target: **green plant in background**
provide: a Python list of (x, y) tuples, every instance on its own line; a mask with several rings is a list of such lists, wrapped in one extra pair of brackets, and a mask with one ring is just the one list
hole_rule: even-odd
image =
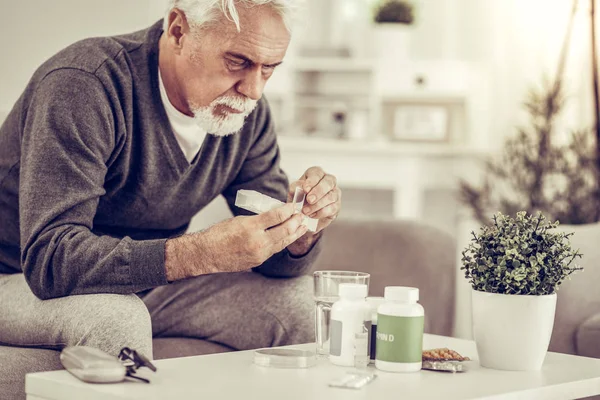
[(384, 0), (377, 6), (374, 19), (378, 23), (391, 23), (412, 24), (414, 20), (414, 8), (411, 2), (404, 0)]
[(518, 212), (515, 219), (498, 212), (493, 218), (493, 224), (483, 226), (479, 235), (473, 233), (472, 243), (462, 252), (462, 269), (474, 289), (481, 292), (518, 295), (549, 295), (555, 293), (561, 283), (574, 272), (584, 269), (574, 263), (575, 258), (583, 256), (572, 249), (570, 243), (571, 233), (556, 232), (559, 222), (549, 222), (543, 214), (539, 212), (535, 217), (524, 212)]
[(515, 136), (506, 140), (501, 157), (486, 162), (484, 179), (482, 185), (474, 185), (464, 180), (460, 182), (460, 200), (471, 208), (476, 219), (483, 225), (488, 221), (488, 216), (497, 211), (512, 215), (521, 209), (530, 214), (542, 211), (549, 219), (557, 219), (564, 224), (585, 224), (600, 221), (600, 125), (597, 105), (595, 126), (590, 129), (574, 130), (571, 134), (568, 142), (562, 145), (554, 140), (556, 120), (564, 107), (563, 75), (578, 3), (574, 0), (565, 38), (562, 47), (556, 77), (552, 83), (547, 82), (541, 90), (531, 90), (524, 104), (529, 117), (529, 126), (518, 128)]
[(552, 138), (555, 128), (555, 121), (564, 106), (564, 99), (561, 80), (557, 80), (553, 85), (547, 84), (545, 88), (538, 91), (532, 90), (524, 105), (531, 119), (528, 127), (519, 127), (515, 136), (508, 138), (505, 142), (502, 155), (497, 159), (488, 160), (485, 165), (484, 183), (478, 187), (464, 180), (460, 181), (460, 193), (461, 201), (470, 207), (476, 219), (483, 225), (487, 222), (490, 215), (497, 211), (512, 215), (521, 210), (531, 214), (542, 212), (549, 218), (558, 220), (564, 224), (584, 224), (598, 221), (600, 206), (600, 189), (598, 182), (597, 159), (594, 136), (590, 129), (571, 132), (570, 141), (564, 144), (553, 143)]

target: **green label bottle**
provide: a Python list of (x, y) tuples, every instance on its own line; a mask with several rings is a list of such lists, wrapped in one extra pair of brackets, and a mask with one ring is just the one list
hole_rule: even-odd
[(394, 372), (414, 372), (421, 370), (424, 323), (424, 311), (422, 306), (417, 303), (419, 293), (417, 288), (397, 287), (386, 287), (385, 292), (386, 302), (378, 307), (376, 342), (376, 367), (382, 370)]

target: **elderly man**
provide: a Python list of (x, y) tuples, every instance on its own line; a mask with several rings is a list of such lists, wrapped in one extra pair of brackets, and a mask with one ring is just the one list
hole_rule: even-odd
[[(125, 345), (152, 357), (152, 337), (184, 336), (211, 340), (238, 350), (311, 341), (314, 335), (309, 277), (304, 276), (317, 256), (321, 233), (339, 214), (341, 194), (334, 177), (313, 166), (291, 186), (279, 166), (279, 151), (268, 104), (262, 96), (264, 86), (285, 55), (290, 38), (290, 0), (172, 0), (165, 20), (146, 30), (122, 36), (88, 39), (70, 46), (41, 65), (0, 129), (0, 344), (57, 348), (72, 345), (92, 345), (115, 355)], [(198, 233), (184, 234), (193, 215), (222, 193), (235, 215), (242, 212), (233, 205), (238, 189), (252, 189), (285, 201), (299, 184), (306, 191), (308, 204), (302, 212), (319, 220), (316, 234), (308, 231), (290, 204), (259, 215), (237, 216)]]

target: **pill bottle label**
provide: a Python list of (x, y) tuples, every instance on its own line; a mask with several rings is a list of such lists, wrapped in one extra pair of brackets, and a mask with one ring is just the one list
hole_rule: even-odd
[(374, 342), (374, 337), (370, 336), (372, 335), (372, 322), (370, 321), (364, 321), (364, 332), (368, 332), (367, 345), (367, 354), (370, 358), (371, 352), (371, 344), (373, 340)]
[(343, 326), (342, 321), (330, 319), (330, 354), (336, 356), (341, 356), (342, 348), (342, 330)]
[(403, 363), (417, 363), (422, 361), (422, 348), (424, 324), (424, 317), (404, 317), (379, 314), (378, 319), (376, 338), (376, 359), (381, 361)]

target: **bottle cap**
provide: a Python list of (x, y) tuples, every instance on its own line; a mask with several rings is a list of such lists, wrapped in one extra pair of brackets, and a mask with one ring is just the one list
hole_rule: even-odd
[(386, 301), (384, 297), (367, 297), (366, 300), (368, 304), (372, 311), (376, 312), (379, 306), (380, 305), (384, 303)]
[(368, 288), (366, 284), (362, 284), (343, 283), (339, 285), (339, 295), (341, 298), (356, 299), (364, 299), (368, 294)]
[(385, 295), (385, 300), (396, 301), (408, 303), (414, 303), (418, 302), (419, 298), (419, 289), (411, 287), (389, 286), (385, 288), (384, 297)]

